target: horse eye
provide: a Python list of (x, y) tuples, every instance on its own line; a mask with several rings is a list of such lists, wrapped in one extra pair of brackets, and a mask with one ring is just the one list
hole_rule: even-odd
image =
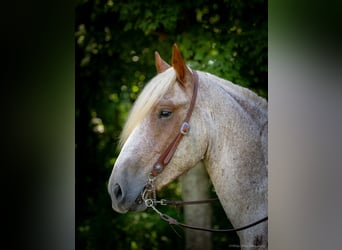
[(164, 110), (160, 111), (160, 112), (158, 117), (161, 118), (161, 119), (170, 117), (172, 113), (171, 111), (167, 111)]

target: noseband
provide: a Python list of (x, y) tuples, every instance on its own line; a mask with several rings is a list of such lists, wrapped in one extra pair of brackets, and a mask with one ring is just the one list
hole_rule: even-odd
[[(162, 213), (155, 207), (157, 204), (164, 205), (189, 205), (203, 203), (208, 203), (218, 199), (212, 199), (197, 201), (190, 201), (186, 202), (182, 201), (171, 201), (163, 199), (162, 198), (159, 202), (156, 198), (156, 191), (154, 183), (155, 177), (161, 173), (170, 162), (178, 146), (184, 135), (188, 134), (190, 130), (190, 126), (189, 123), (196, 101), (198, 89), (198, 76), (197, 72), (193, 69), (193, 93), (189, 108), (186, 116), (175, 139), (171, 143), (161, 155), (155, 163), (151, 172), (144, 190), (141, 194), (142, 201), (144, 201), (146, 206), (152, 208), (155, 212), (159, 214), (162, 219), (166, 221), (171, 225), (177, 225), (186, 228), (197, 230), (213, 232), (235, 232), (243, 230), (254, 226), (267, 220), (268, 220), (268, 216), (262, 219), (245, 226), (239, 228), (231, 229), (213, 229), (193, 226), (178, 222), (177, 220), (167, 215)], [(139, 199), (139, 203), (141, 200)]]

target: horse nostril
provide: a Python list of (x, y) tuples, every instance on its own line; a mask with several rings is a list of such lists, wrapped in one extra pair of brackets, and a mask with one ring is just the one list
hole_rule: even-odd
[(113, 188), (113, 192), (114, 196), (115, 197), (117, 201), (121, 201), (123, 199), (123, 195), (122, 190), (119, 184), (115, 184)]

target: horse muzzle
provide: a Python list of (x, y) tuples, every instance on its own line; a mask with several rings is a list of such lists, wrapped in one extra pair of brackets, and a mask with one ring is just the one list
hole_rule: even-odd
[(126, 213), (130, 211), (141, 211), (146, 209), (147, 208), (141, 196), (142, 191), (138, 192), (132, 192), (131, 194), (125, 191), (125, 189), (118, 183), (113, 184), (109, 183), (108, 187), (108, 191), (110, 195), (112, 203), (112, 207), (116, 212), (121, 213)]

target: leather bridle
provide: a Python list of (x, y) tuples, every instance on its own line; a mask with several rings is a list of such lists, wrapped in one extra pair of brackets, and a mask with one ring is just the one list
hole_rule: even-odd
[(190, 127), (189, 122), (196, 102), (198, 89), (198, 75), (196, 71), (193, 71), (194, 84), (193, 89), (193, 93), (189, 108), (186, 116), (184, 120), (176, 137), (166, 149), (160, 156), (154, 165), (151, 174), (154, 178), (155, 177), (161, 173), (169, 163), (171, 160), (178, 146), (184, 135), (187, 135), (190, 129)]
[[(157, 160), (154, 165), (149, 177), (148, 176), (148, 181), (141, 195), (142, 202), (143, 200), (146, 206), (152, 208), (155, 212), (159, 214), (162, 219), (166, 221), (171, 225), (177, 225), (186, 228), (197, 230), (213, 232), (235, 232), (243, 230), (254, 226), (267, 220), (268, 220), (268, 216), (262, 219), (242, 227), (233, 229), (215, 229), (193, 226), (178, 222), (177, 220), (167, 215), (162, 213), (155, 207), (157, 204), (164, 205), (190, 205), (204, 203), (208, 203), (218, 199), (212, 199), (196, 201), (171, 201), (162, 199), (158, 201), (156, 198), (156, 189), (154, 183), (155, 178), (164, 170), (171, 160), (178, 146), (184, 135), (188, 134), (190, 130), (190, 126), (189, 122), (193, 112), (197, 97), (198, 87), (198, 76), (197, 72), (193, 70), (192, 72), (193, 76), (193, 93), (189, 108), (186, 116), (175, 139), (171, 143), (164, 151)], [(141, 201), (140, 198), (136, 200)]]

